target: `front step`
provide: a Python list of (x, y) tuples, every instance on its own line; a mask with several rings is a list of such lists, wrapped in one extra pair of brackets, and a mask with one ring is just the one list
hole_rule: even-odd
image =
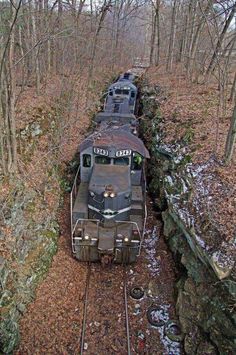
[(141, 186), (132, 186), (132, 194), (131, 198), (133, 204), (134, 201), (134, 203), (137, 202), (141, 202), (143, 201), (143, 197), (142, 188)]
[(133, 203), (132, 202), (131, 207), (130, 215), (143, 215), (143, 208), (142, 203), (139, 203), (135, 202), (137, 203)]

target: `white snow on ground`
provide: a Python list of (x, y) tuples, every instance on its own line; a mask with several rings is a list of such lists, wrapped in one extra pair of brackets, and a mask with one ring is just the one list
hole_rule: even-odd
[(144, 248), (146, 253), (146, 257), (148, 261), (148, 267), (150, 271), (151, 276), (158, 276), (160, 273), (160, 261), (157, 257), (156, 255), (157, 245), (159, 238), (157, 231), (157, 227), (155, 226), (152, 230), (148, 230), (145, 232), (147, 236), (144, 240), (143, 245)]
[[(172, 341), (166, 336), (165, 335), (164, 326), (160, 326), (162, 327), (154, 327), (157, 328), (160, 335), (161, 340), (163, 345), (165, 349), (165, 352), (162, 354), (165, 355), (180, 355), (181, 353), (180, 343)], [(169, 311), (170, 305), (167, 305), (163, 304), (160, 306), (160, 310), (156, 311), (156, 319), (163, 320), (165, 323), (169, 321), (170, 319), (169, 315)], [(155, 313), (154, 316), (153, 318), (155, 318)]]
[[(166, 190), (166, 198), (172, 203), (174, 212), (179, 216), (185, 226), (190, 229), (193, 229), (196, 241), (202, 249), (204, 249), (216, 264), (221, 268), (232, 268), (235, 261), (232, 256), (235, 245), (227, 243), (227, 246), (224, 246), (224, 241), (221, 245), (221, 239), (211, 238), (214, 233), (210, 225), (213, 224), (219, 235), (225, 235), (224, 226), (217, 222), (215, 216), (218, 207), (214, 200), (214, 194), (216, 190), (223, 195), (227, 195), (229, 187), (224, 185), (218, 181), (211, 168), (215, 163), (213, 157), (204, 164), (188, 164), (186, 167), (186, 173), (187, 179), (186, 183), (181, 177), (176, 174), (175, 177), (168, 176), (164, 178), (170, 187), (175, 185), (175, 179), (181, 178), (182, 186), (182, 193), (175, 195), (176, 194), (170, 195)], [(189, 192), (188, 179), (193, 181), (194, 191), (189, 201), (185, 194)], [(207, 230), (203, 228), (206, 224)], [(231, 251), (229, 253), (229, 247)]]

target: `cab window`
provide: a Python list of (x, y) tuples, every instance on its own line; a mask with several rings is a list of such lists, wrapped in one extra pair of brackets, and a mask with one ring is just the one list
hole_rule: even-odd
[(114, 158), (114, 165), (118, 165), (125, 166), (129, 165), (129, 158), (125, 157), (121, 157), (117, 158)]
[(111, 159), (109, 157), (101, 156), (95, 156), (95, 162), (96, 164), (100, 164), (107, 165), (111, 163)]
[(135, 98), (135, 92), (133, 90), (131, 93), (131, 98)]
[(142, 164), (143, 160), (142, 156), (138, 153), (133, 153), (132, 162), (132, 170), (141, 170), (142, 168)]
[(82, 158), (83, 163), (83, 167), (88, 168), (92, 167), (91, 166), (91, 155), (89, 154), (84, 154)]

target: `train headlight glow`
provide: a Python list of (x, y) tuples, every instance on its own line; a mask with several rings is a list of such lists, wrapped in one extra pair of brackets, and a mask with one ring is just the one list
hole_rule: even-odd
[(84, 238), (85, 240), (89, 240), (90, 236), (89, 238), (89, 235), (85, 235)]
[(104, 197), (108, 197), (109, 195), (109, 194), (106, 190), (103, 195)]
[(129, 242), (129, 238), (127, 237), (125, 237), (124, 240), (124, 242), (127, 242), (125, 243)]
[(111, 198), (114, 198), (116, 196), (115, 192), (111, 192), (110, 195)]

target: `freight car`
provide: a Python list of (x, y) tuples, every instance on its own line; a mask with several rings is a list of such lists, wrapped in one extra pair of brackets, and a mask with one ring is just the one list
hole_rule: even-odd
[[(135, 262), (140, 252), (143, 231), (146, 219), (146, 212), (145, 195), (146, 191), (145, 168), (145, 160), (149, 158), (149, 154), (142, 141), (134, 134), (137, 124), (136, 118), (127, 107), (126, 112), (120, 113), (101, 112), (95, 119), (98, 125), (96, 131), (84, 140), (80, 146), (80, 166), (77, 172), (71, 194), (71, 231), (73, 255), (80, 261), (100, 261), (104, 264), (114, 263), (130, 263)], [(132, 91), (134, 86), (129, 80), (125, 79), (126, 84)], [(114, 83), (113, 88), (120, 84)]]

